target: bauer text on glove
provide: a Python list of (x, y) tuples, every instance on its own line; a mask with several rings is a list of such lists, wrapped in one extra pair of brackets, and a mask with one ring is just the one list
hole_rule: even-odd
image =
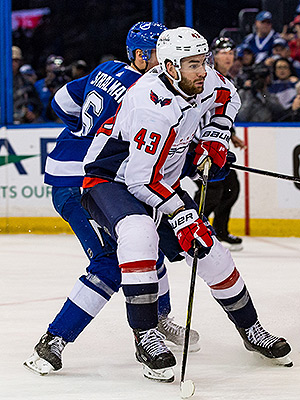
[(201, 247), (208, 248), (212, 246), (213, 242), (209, 231), (197, 214), (196, 210), (192, 209), (182, 210), (177, 213), (169, 221), (178, 239), (180, 245), (184, 251), (188, 252), (193, 246), (194, 239)]

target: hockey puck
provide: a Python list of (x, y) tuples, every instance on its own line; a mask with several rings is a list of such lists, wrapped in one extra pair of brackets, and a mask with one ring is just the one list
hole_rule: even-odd
[(182, 399), (187, 399), (191, 397), (195, 392), (195, 386), (193, 381), (191, 380), (186, 380), (188, 381), (181, 382), (180, 386), (181, 396)]

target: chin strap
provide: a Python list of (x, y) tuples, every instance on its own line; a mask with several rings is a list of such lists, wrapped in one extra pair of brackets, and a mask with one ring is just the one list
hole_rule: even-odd
[(132, 61), (133, 64), (137, 71), (141, 73), (142, 75), (145, 74), (148, 66), (148, 61), (146, 61), (146, 65), (144, 69), (141, 69), (138, 67), (137, 66), (135, 62), (136, 61)]
[(180, 81), (174, 80), (173, 78), (173, 85), (176, 91), (178, 91), (184, 98), (188, 98), (190, 99), (191, 97), (192, 96), (186, 93), (179, 87)]
[(176, 71), (178, 75), (178, 78), (176, 79), (168, 73), (166, 69), (164, 69), (164, 72), (166, 76), (170, 78), (173, 86), (177, 92), (185, 98), (190, 98), (191, 96), (183, 91), (179, 86), (181, 79), (181, 75), (180, 70), (177, 66), (176, 68)]

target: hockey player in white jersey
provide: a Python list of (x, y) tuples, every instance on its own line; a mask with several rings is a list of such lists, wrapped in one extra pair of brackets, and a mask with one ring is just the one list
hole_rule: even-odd
[[(52, 185), (52, 199), (55, 209), (69, 224), (79, 240), (90, 262), (86, 273), (79, 278), (59, 313), (49, 325), (46, 333), (35, 347), (33, 355), (25, 361), (24, 366), (38, 373), (45, 374), (62, 368), (62, 353), (66, 344), (74, 341), (83, 330), (101, 310), (120, 286), (121, 276), (116, 255), (116, 244), (91, 218), (80, 204), (80, 189), (83, 179), (83, 159), (95, 133), (105, 120), (115, 113), (127, 89), (149, 69), (157, 64), (155, 48), (159, 34), (167, 28), (162, 24), (153, 22), (139, 22), (130, 29), (126, 41), (128, 55), (131, 65), (117, 61), (108, 62), (100, 65), (86, 77), (71, 82), (58, 91), (52, 103), (54, 109), (66, 126), (58, 138), (56, 146), (47, 159), (45, 171), (45, 183)], [(159, 307), (159, 329), (171, 344), (181, 349), (184, 338), (184, 328), (176, 323), (169, 316), (171, 309), (167, 273), (161, 253), (157, 265), (157, 272), (160, 286)], [(199, 351), (199, 334), (195, 331), (191, 331), (191, 351)]]
[(261, 326), (249, 293), (229, 251), (217, 240), (209, 223), (199, 218), (196, 205), (187, 193), (180, 188), (180, 178), (186, 154), (204, 113), (209, 111), (211, 116), (209, 124), (201, 131), (200, 141), (195, 150), (194, 162), (200, 170), (205, 160), (211, 161), (210, 174), (211, 178), (224, 166), (230, 137), (230, 129), (240, 106), (239, 97), (233, 85), (210, 67), (207, 62), (208, 54), (208, 42), (196, 31), (190, 28), (182, 27), (163, 32), (158, 39), (157, 54), (160, 66), (149, 71), (127, 92), (115, 116), (106, 121), (98, 131), (86, 156), (85, 165), (84, 193), (82, 203), (96, 221), (107, 228), (118, 243), (117, 252), (126, 304), (128, 320), (134, 334), (137, 360), (142, 363), (148, 377), (154, 377), (170, 381), (174, 379), (173, 367), (177, 361), (166, 347), (163, 338), (157, 330), (157, 314), (158, 282), (155, 268), (159, 247), (171, 261), (178, 254), (183, 254), (188, 264), (192, 265), (194, 240), (199, 248), (197, 274), (208, 284), (212, 295), (225, 311), (241, 336), (247, 349), (253, 351), (284, 365), (291, 366), (291, 361), (288, 357), (291, 348), (285, 339), (272, 335)]

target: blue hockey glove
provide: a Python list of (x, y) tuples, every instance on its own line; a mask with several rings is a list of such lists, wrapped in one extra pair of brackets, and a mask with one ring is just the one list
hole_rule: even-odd
[(236, 156), (233, 152), (229, 151), (228, 151), (225, 165), (212, 177), (210, 178), (209, 176), (208, 182), (214, 182), (224, 180), (229, 173), (230, 171), (230, 165), (236, 162)]

